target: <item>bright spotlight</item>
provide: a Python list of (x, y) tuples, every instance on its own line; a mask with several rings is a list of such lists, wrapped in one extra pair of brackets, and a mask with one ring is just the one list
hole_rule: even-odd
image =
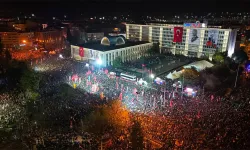
[(150, 77), (153, 78), (155, 77), (154, 74), (151, 74)]
[(102, 60), (100, 59), (98, 59), (97, 62), (98, 65), (101, 65), (102, 64)]
[(59, 54), (59, 58), (63, 58), (62, 54)]
[(89, 64), (87, 62), (85, 66), (88, 67), (89, 67)]

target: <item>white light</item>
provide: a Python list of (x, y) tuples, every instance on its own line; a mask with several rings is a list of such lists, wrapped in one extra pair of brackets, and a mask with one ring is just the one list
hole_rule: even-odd
[(97, 62), (98, 65), (101, 65), (102, 64), (102, 60), (100, 59), (98, 59)]
[(186, 88), (186, 91), (189, 92), (193, 92), (193, 89), (191, 88)]
[(88, 67), (89, 67), (89, 64), (87, 62), (85, 66)]
[(63, 58), (62, 54), (59, 54), (59, 58)]
[(154, 74), (151, 74), (150, 77), (153, 78), (155, 77)]

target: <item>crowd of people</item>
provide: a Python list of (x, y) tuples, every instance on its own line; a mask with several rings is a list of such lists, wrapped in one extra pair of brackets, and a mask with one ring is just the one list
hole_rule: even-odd
[(21, 61), (24, 61), (34, 59), (38, 59), (43, 57), (44, 55), (44, 53), (39, 51), (11, 51), (11, 55), (13, 59)]
[[(131, 116), (137, 118), (141, 125), (145, 142), (145, 149), (152, 149), (156, 148), (167, 149), (246, 149), (250, 147), (248, 140), (250, 138), (248, 134), (250, 122), (248, 120), (250, 112), (250, 103), (249, 99), (250, 91), (247, 87), (248, 83), (235, 90), (227, 97), (211, 93), (194, 97), (187, 97), (176, 91), (172, 86), (175, 81), (170, 80), (166, 81), (166, 85), (162, 86), (150, 82), (147, 86), (140, 85), (136, 82), (127, 81), (115, 76), (110, 75), (108, 70), (104, 69), (97, 69), (90, 67), (80, 67), (74, 70), (74, 64), (66, 60), (64, 64), (52, 64), (43, 62), (50, 72), (45, 73), (46, 78), (41, 85), (40, 90), (41, 98), (32, 105), (31, 112), (27, 114), (21, 103), (7, 94), (2, 94), (0, 98), (1, 124), (9, 124), (13, 121), (18, 122), (22, 122), (20, 129), (24, 130), (19, 138), (31, 145), (36, 145), (41, 149), (64, 149), (69, 147), (78, 149), (82, 149), (92, 147), (97, 148), (99, 143), (93, 138), (92, 133), (82, 132), (81, 128), (83, 123), (82, 118), (95, 106), (102, 105), (105, 101), (120, 100), (130, 112)], [(120, 147), (129, 145), (128, 132), (122, 132), (125, 138), (122, 143), (117, 142), (113, 142), (113, 147)]]
[[(247, 140), (248, 136), (246, 131), (248, 131), (247, 127), (249, 123), (246, 118), (250, 115), (244, 111), (249, 111), (250, 102), (248, 97), (250, 90), (245, 87), (241, 87), (233, 92), (231, 97), (216, 95), (216, 92), (203, 95), (201, 93), (195, 97), (187, 97), (177, 93), (175, 98), (172, 97), (173, 87), (172, 88), (173, 81), (168, 81), (169, 86), (166, 86), (166, 100), (162, 107), (163, 94), (162, 87), (155, 85), (151, 85), (156, 88), (149, 88), (115, 78), (110, 78), (109, 75), (103, 72), (96, 74), (92, 73), (90, 79), (95, 78), (97, 80), (90, 80), (101, 87), (99, 91), (95, 92), (98, 96), (102, 91), (105, 96), (109, 97), (112, 99), (120, 99), (130, 110), (135, 112), (139, 117), (141, 121), (143, 129), (146, 138), (160, 144), (162, 148), (178, 148), (197, 149), (201, 148), (206, 149), (234, 149), (240, 147), (243, 149), (250, 146)], [(91, 84), (85, 85), (84, 80), (88, 80), (88, 76), (84, 76), (82, 82), (79, 87), (91, 91)], [(137, 92), (134, 92), (135, 88)], [(247, 125), (242, 125), (243, 123)]]

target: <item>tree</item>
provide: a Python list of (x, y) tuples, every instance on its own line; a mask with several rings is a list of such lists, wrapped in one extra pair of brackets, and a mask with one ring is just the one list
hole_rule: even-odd
[(132, 127), (132, 130), (130, 136), (131, 141), (132, 145), (132, 149), (135, 150), (143, 150), (144, 147), (143, 142), (143, 134), (142, 130), (141, 125), (137, 120), (134, 120)]
[[(103, 134), (108, 133), (114, 136), (122, 130), (128, 128), (129, 122), (130, 122), (129, 113), (126, 109), (126, 108), (122, 106), (122, 104), (120, 100), (115, 100), (111, 102), (108, 102), (110, 103), (98, 107), (94, 109), (94, 110), (90, 115), (85, 118), (86, 125), (85, 127), (88, 132), (93, 133), (100, 141), (102, 136)], [(111, 132), (112, 130), (112, 134)]]
[(148, 53), (151, 54), (155, 54), (160, 52), (159, 43), (153, 43), (153, 45), (149, 50), (148, 48)]
[(185, 79), (191, 79), (191, 80), (195, 79), (199, 76), (199, 72), (194, 68), (185, 68), (183, 71), (182, 75), (183, 75)]
[(113, 62), (113, 67), (118, 68), (120, 68), (122, 65), (122, 60), (120, 56), (118, 57), (116, 57)]
[(191, 67), (193, 68), (187, 68), (183, 69), (183, 71), (180, 77), (180, 79), (184, 79), (184, 83), (187, 84), (192, 84), (192, 85), (197, 83), (198, 82), (198, 78), (200, 74), (195, 67)]
[(1, 41), (1, 37), (0, 40), (0, 74), (4, 73), (4, 65), (3, 64), (5, 63), (2, 62), (3, 58), (3, 46)]
[(3, 45), (1, 41), (1, 37), (0, 40), (0, 57), (2, 55), (3, 51)]
[(72, 37), (69, 26), (67, 29), (67, 41), (70, 43), (72, 43)]
[(5, 50), (5, 57), (6, 61), (10, 62), (8, 61), (12, 60), (12, 58), (11, 54), (9, 50)]
[(62, 50), (62, 52), (63, 56), (68, 58), (69, 57), (71, 56), (71, 50), (66, 48)]
[(217, 63), (223, 63), (224, 62), (224, 58), (225, 58), (224, 54), (220, 52), (216, 52), (213, 56), (213, 60)]
[(41, 76), (37, 73), (32, 70), (27, 69), (27, 70), (24, 71), (21, 77), (19, 87), (20, 85), (21, 90), (25, 93), (25, 97), (29, 99), (30, 100), (37, 100), (35, 99), (39, 96), (38, 91), (41, 78)]
[(244, 62), (248, 60), (248, 57), (245, 51), (241, 49), (239, 50), (234, 52), (232, 56), (232, 60), (233, 59), (235, 63), (239, 64)]

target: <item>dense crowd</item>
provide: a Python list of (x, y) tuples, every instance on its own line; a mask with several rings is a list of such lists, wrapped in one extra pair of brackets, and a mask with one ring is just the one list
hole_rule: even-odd
[[(180, 92), (176, 92), (172, 85), (175, 81), (170, 80), (166, 81), (166, 86), (161, 86), (150, 82), (147, 86), (140, 85), (135, 82), (126, 81), (111, 75), (104, 69), (96, 69), (79, 67), (78, 69), (68, 69), (74, 66), (70, 61), (66, 61), (62, 64), (60, 60), (57, 64), (43, 62), (45, 67), (51, 68), (46, 74), (46, 78), (40, 89), (41, 99), (31, 108), (33, 113), (25, 114), (25, 110), (20, 102), (6, 94), (2, 94), (0, 103), (1, 117), (1, 125), (11, 123), (11, 121), (24, 122), (22, 128), (27, 128), (20, 138), (30, 145), (37, 145), (38, 148), (45, 149), (65, 149), (69, 147), (77, 149), (82, 149), (90, 147), (96, 148), (98, 143), (93, 137), (91, 133), (79, 132), (83, 122), (82, 119), (88, 113), (92, 107), (103, 104), (105, 99), (108, 101), (115, 99), (119, 99), (131, 113), (132, 116), (137, 118), (141, 125), (145, 141), (145, 147), (149, 149), (157, 148), (168, 149), (239, 149), (243, 150), (250, 147), (248, 129), (250, 123), (248, 120), (250, 112), (250, 101), (249, 99), (250, 91), (247, 87), (249, 81), (243, 86), (233, 91), (229, 97), (219, 96), (215, 93), (211, 93), (194, 97), (190, 97), (182, 96)], [(129, 132), (125, 130), (121, 134), (123, 138), (123, 143), (116, 139), (113, 143), (113, 147), (127, 147), (129, 141), (128, 137)], [(72, 79), (74, 75), (77, 75), (77, 79)], [(172, 97), (174, 91), (176, 96)]]

